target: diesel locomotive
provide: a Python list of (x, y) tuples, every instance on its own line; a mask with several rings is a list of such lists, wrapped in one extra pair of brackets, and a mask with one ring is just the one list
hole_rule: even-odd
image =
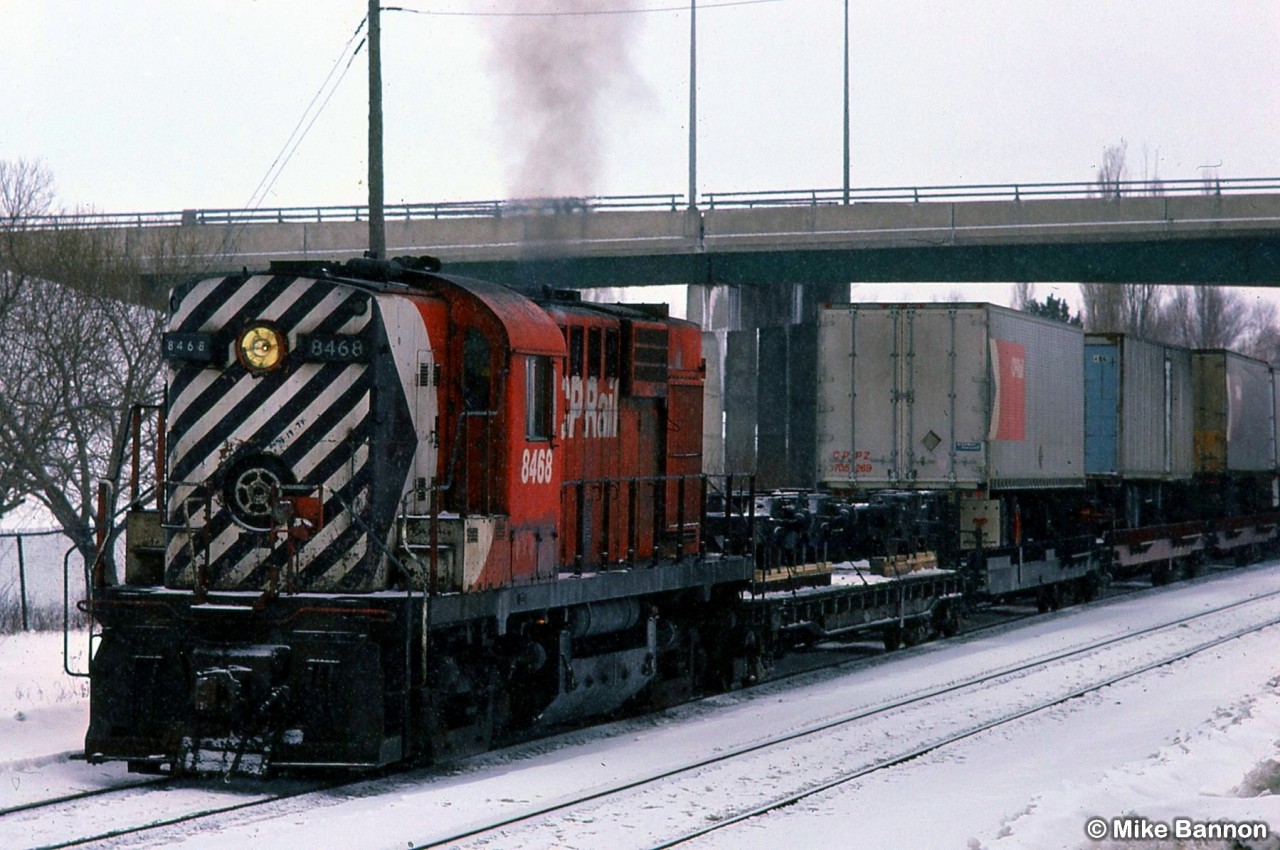
[[(808, 491), (764, 491), (748, 474), (710, 478), (703, 474), (703, 352), (701, 329), (655, 305), (601, 305), (556, 290), (531, 294), (443, 273), (429, 257), (273, 264), (268, 271), (206, 278), (174, 289), (163, 347), (169, 374), (160, 416), (154, 508), (135, 500), (128, 510), (123, 578), (102, 558), (83, 604), (100, 631), (92, 661), (88, 761), (123, 761), (136, 771), (232, 775), (295, 769), (363, 769), (479, 751), (511, 732), (671, 702), (767, 676), (772, 659), (796, 644), (873, 630), (889, 647), (957, 630), (963, 609), (976, 601), (1031, 593), (1054, 605), (1066, 591), (1085, 596), (1120, 568), (1166, 569), (1229, 548), (1270, 546), (1276, 529), (1270, 501), (1252, 498), (1228, 520), (1152, 505), (1152, 492), (1112, 477), (1092, 488), (1067, 436), (1050, 449), (1002, 446), (1028, 437), (1014, 417), (983, 408), (1032, 386), (1015, 341), (1001, 348), (999, 321), (985, 323), (971, 345), (984, 359), (941, 395), (938, 424), (914, 431), (894, 404), (923, 396), (923, 388), (898, 387), (892, 404), (839, 385), (837, 372), (861, 383), (849, 314), (833, 313), (829, 364), (815, 374), (849, 399), (813, 411), (839, 439), (817, 469), (822, 486)], [(1053, 467), (1045, 481), (991, 475), (1002, 455), (1025, 469)], [(1276, 468), (1272, 457), (1248, 486), (1269, 492)], [(899, 448), (879, 449), (867, 429), (892, 429)], [(950, 459), (940, 474), (924, 474), (927, 456)], [(1115, 507), (1145, 505), (1141, 520)]]

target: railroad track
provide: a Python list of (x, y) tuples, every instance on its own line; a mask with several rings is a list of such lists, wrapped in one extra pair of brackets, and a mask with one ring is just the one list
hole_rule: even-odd
[[(1113, 636), (989, 671), (779, 735), (449, 833), (433, 835), (414, 844), (413, 850), (499, 841), (527, 847), (555, 832), (555, 823), (606, 822), (608, 805), (625, 806), (627, 811), (662, 810), (663, 789), (682, 783), (686, 788), (735, 789), (736, 797), (717, 808), (713, 800), (695, 829), (676, 829), (644, 846), (655, 849), (674, 847), (789, 806), (940, 749), (1172, 663), (1188, 658), (1268, 626), (1280, 625), (1280, 590), (1222, 605), (1118, 636)], [(762, 760), (779, 749), (822, 739), (821, 750), (843, 752), (824, 771), (820, 758), (796, 757), (805, 764), (805, 777), (796, 779), (801, 786), (790, 793), (766, 794), (762, 800), (740, 799), (749, 795), (754, 779), (767, 774)], [(869, 753), (854, 764), (845, 750), (830, 743), (833, 735), (860, 734), (869, 740), (882, 737), (871, 724), (881, 720), (893, 725), (906, 711), (924, 711), (939, 730), (922, 740), (909, 740), (908, 745)], [(973, 695), (1018, 680), (1020, 691), (1035, 675), (1053, 671), (1047, 678), (1070, 682), (1069, 687), (1045, 687), (1043, 694), (1033, 684), (1031, 697), (986, 713), (971, 708), (939, 710), (960, 695)], [(969, 717), (973, 721), (946, 728), (945, 715)], [(1234, 627), (1225, 625), (1247, 611), (1247, 625)], [(551, 833), (525, 833), (525, 829), (549, 829)], [(690, 821), (686, 811), (672, 820)], [(897, 723), (898, 728), (909, 728), (913, 723)]]
[[(362, 778), (340, 782), (275, 781), (270, 784), (245, 780), (222, 786), (206, 781), (162, 777), (60, 796), (0, 810), (0, 847), (72, 848), (130, 837), (144, 844), (175, 832), (175, 828), (207, 822), (216, 830), (220, 819), (232, 818), (232, 826), (245, 816), (258, 817), (255, 811), (318, 791), (331, 791), (346, 787), (368, 787), (360, 794), (377, 793), (378, 779)], [(1253, 605), (1273, 603), (1280, 623), (1280, 591), (1222, 605), (1129, 633), (1079, 644), (857, 710), (784, 734), (580, 795), (505, 815), (501, 819), (427, 838), (412, 847), (427, 848), (475, 840), (649, 787), (870, 720), (999, 680), (1099, 651)], [(874, 763), (852, 773), (832, 777), (823, 787), (760, 803), (719, 819), (700, 831), (655, 846), (667, 847), (757, 816), (989, 729), (1080, 695), (1073, 692), (1036, 707)], [(766, 684), (772, 687), (815, 673), (837, 674), (895, 659), (899, 654), (877, 654), (775, 677)], [(1014, 610), (1008, 616), (967, 631), (954, 641), (963, 642), (1013, 629), (1034, 615)], [(52, 836), (49, 823), (66, 824), (65, 835)], [(1122, 679), (1177, 659), (1160, 659)], [(35, 822), (42, 823), (39, 841), (29, 839)], [(402, 774), (392, 778), (398, 783), (415, 783), (419, 780)], [(1079, 693), (1113, 683), (1109, 680)], [(1204, 650), (1203, 646), (1177, 657)], [(1213, 581), (1211, 576), (1196, 581)]]
[[(815, 663), (803, 661), (810, 654), (797, 650), (782, 661), (795, 667), (790, 670), (775, 669), (770, 677), (761, 683), (768, 684), (797, 680), (823, 671), (838, 674), (892, 661), (897, 652), (885, 650), (879, 639), (860, 641), (855, 637), (846, 644), (838, 642), (822, 644), (819, 651), (831, 655), (837, 659)], [(1041, 611), (1032, 603), (1014, 602), (986, 605), (968, 613), (960, 633), (948, 641), (952, 644), (973, 640), (1015, 629), (1029, 621), (1053, 615), (1054, 611)], [(1098, 603), (1146, 593), (1160, 593), (1170, 585), (1154, 585), (1147, 581), (1133, 579), (1108, 585), (1093, 602)], [(1197, 576), (1178, 581), (1175, 586), (1189, 586), (1213, 581), (1219, 576), (1240, 573), (1241, 567), (1223, 564), (1209, 564)], [(1063, 606), (1062, 611), (1091, 603), (1082, 602)], [(1264, 566), (1260, 564), (1245, 569)]]
[[(39, 850), (80, 847), (119, 838), (142, 835), (167, 828), (264, 806), (347, 784), (339, 782), (296, 782), (272, 783), (269, 790), (264, 782), (238, 782), (219, 788), (207, 781), (163, 777), (66, 795), (0, 810), (0, 847)], [(49, 824), (57, 824), (65, 834), (53, 835)], [(30, 837), (33, 833), (41, 836), (34, 841)]]
[(157, 778), (153, 777), (132, 781), (126, 781), (106, 787), (84, 790), (0, 808), (0, 819), (27, 812), (51, 811), (55, 808), (144, 787), (153, 788), (172, 782), (171, 778), (163, 777)]

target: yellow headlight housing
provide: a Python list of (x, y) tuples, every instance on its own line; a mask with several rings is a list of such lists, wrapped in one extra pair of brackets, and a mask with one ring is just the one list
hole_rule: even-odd
[(258, 373), (270, 371), (280, 366), (287, 351), (287, 340), (283, 333), (267, 323), (254, 323), (243, 329), (237, 341), (237, 358), (251, 372)]

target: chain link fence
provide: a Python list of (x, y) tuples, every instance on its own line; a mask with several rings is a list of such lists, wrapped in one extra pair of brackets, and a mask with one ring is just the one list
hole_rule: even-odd
[(72, 547), (71, 540), (59, 530), (0, 531), (0, 634), (21, 631), (61, 629), (63, 624), (64, 569), (66, 565), (68, 599), (72, 607), (70, 620), (74, 624), (83, 624), (83, 617), (74, 605), (85, 596), (86, 586), (83, 561), (78, 553), (67, 554)]

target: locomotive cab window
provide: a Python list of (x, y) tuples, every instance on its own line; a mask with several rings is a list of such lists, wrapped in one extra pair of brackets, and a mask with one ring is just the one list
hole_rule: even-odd
[(584, 354), (584, 330), (580, 327), (572, 327), (569, 332), (569, 374), (573, 377), (579, 377), (583, 376)]
[(477, 330), (473, 328), (467, 331), (463, 346), (463, 392), (465, 409), (469, 411), (484, 411), (490, 408), (490, 390), (491, 370), (489, 341)]
[(551, 436), (553, 398), (552, 394), (553, 384), (552, 363), (550, 358), (545, 356), (527, 356), (526, 361), (526, 438), (531, 441), (538, 440), (549, 440)]
[(605, 334), (605, 347), (604, 352), (605, 364), (605, 378), (619, 378), (619, 336), (617, 328), (607, 328)]
[(588, 332), (587, 359), (587, 377), (592, 378), (598, 378), (601, 373), (602, 333), (601, 328), (591, 328)]

